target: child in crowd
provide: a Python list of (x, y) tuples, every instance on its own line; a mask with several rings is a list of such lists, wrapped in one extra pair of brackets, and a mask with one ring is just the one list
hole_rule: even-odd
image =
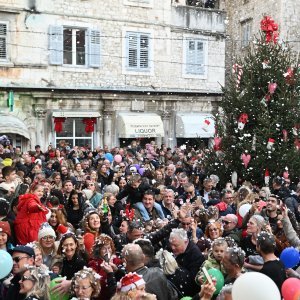
[(204, 267), (208, 270), (212, 268), (218, 269), (219, 270), (224, 274), (225, 272), (222, 264), (222, 260), (225, 254), (228, 245), (225, 239), (223, 238), (217, 238), (217, 239), (213, 241), (210, 252), (208, 254), (208, 259), (204, 261), (199, 272), (198, 273), (195, 279), (197, 284), (202, 283), (205, 276), (202, 270), (203, 266)]

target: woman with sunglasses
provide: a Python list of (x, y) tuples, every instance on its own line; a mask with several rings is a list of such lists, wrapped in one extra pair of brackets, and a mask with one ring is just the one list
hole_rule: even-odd
[(50, 278), (49, 274), (42, 269), (34, 266), (28, 266), (26, 271), (23, 274), (19, 282), (20, 286), (20, 290), (19, 293), (24, 296), (24, 300), (45, 300), (50, 299), (49, 292)]
[(42, 203), (41, 200), (44, 194), (44, 188), (41, 184), (36, 184), (31, 187), (29, 194), (19, 195), (19, 202), (17, 208), (18, 212), (15, 219), (14, 226), (17, 242), (18, 244), (23, 245), (38, 240), (38, 232), (40, 227), (42, 223), (47, 222), (46, 216), (49, 211)]
[(200, 238), (197, 243), (197, 245), (203, 254), (203, 255), (207, 256), (208, 252), (208, 249), (209, 251), (211, 247), (211, 243), (215, 240), (221, 237), (222, 237), (223, 231), (221, 223), (217, 221), (213, 221), (213, 222), (208, 223), (206, 227), (205, 228), (204, 237)]

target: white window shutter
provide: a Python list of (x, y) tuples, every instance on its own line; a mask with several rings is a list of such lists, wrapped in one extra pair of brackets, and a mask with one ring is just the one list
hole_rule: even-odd
[(195, 56), (195, 64), (196, 74), (204, 74), (204, 46), (203, 42), (199, 41), (197, 43), (197, 48)]
[(127, 56), (128, 54), (127, 62), (127, 66), (130, 68), (137, 68), (138, 66), (138, 38), (137, 34), (133, 33), (129, 33), (127, 36)]
[(149, 36), (147, 35), (141, 35), (140, 38), (140, 68), (145, 69), (149, 68)]
[(100, 32), (99, 30), (95, 30), (89, 29), (88, 32), (89, 49), (88, 53), (89, 59), (89, 66), (94, 67), (100, 67), (100, 54), (101, 50), (100, 45)]
[(0, 24), (0, 59), (7, 59), (7, 24), (2, 24), (4, 23)]
[(49, 29), (49, 63), (55, 65), (62, 65), (63, 63), (63, 27), (61, 26), (50, 26)]

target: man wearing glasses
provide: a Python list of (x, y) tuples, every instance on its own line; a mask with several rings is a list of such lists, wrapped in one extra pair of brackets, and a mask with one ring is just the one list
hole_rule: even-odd
[(222, 222), (224, 231), (223, 232), (223, 237), (230, 237), (239, 245), (241, 238), (241, 231), (237, 228), (238, 218), (236, 215), (232, 214), (228, 214), (225, 216), (221, 218)]
[(13, 250), (12, 255), (13, 263), (13, 267), (12, 272), (13, 276), (10, 282), (7, 293), (6, 298), (7, 299), (12, 299), (17, 300), (26, 298), (24, 296), (24, 295), (19, 294), (20, 289), (20, 285), (19, 282), (21, 279), (21, 275), (20, 275), (24, 270), (25, 266), (33, 266), (35, 263), (35, 256), (33, 248), (26, 246), (16, 246)]

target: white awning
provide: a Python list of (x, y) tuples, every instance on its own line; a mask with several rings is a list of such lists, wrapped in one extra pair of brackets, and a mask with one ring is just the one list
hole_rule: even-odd
[(156, 114), (146, 113), (120, 113), (118, 116), (118, 134), (120, 138), (127, 138), (150, 137), (164, 137), (164, 130), (163, 123), (160, 116)]
[(214, 136), (215, 130), (215, 124), (213, 116), (210, 114), (183, 113), (182, 113), (178, 113), (176, 116), (176, 138), (210, 138)]
[(53, 111), (52, 116), (55, 117), (62, 117), (69, 118), (67, 117), (73, 118), (92, 117), (96, 117), (96, 118), (101, 116), (102, 115), (98, 112), (92, 111)]
[(24, 122), (18, 118), (12, 115), (7, 115), (1, 114), (0, 117), (0, 134), (8, 133), (12, 133), (17, 134), (23, 136), (28, 139), (30, 139), (30, 137), (28, 129)]

